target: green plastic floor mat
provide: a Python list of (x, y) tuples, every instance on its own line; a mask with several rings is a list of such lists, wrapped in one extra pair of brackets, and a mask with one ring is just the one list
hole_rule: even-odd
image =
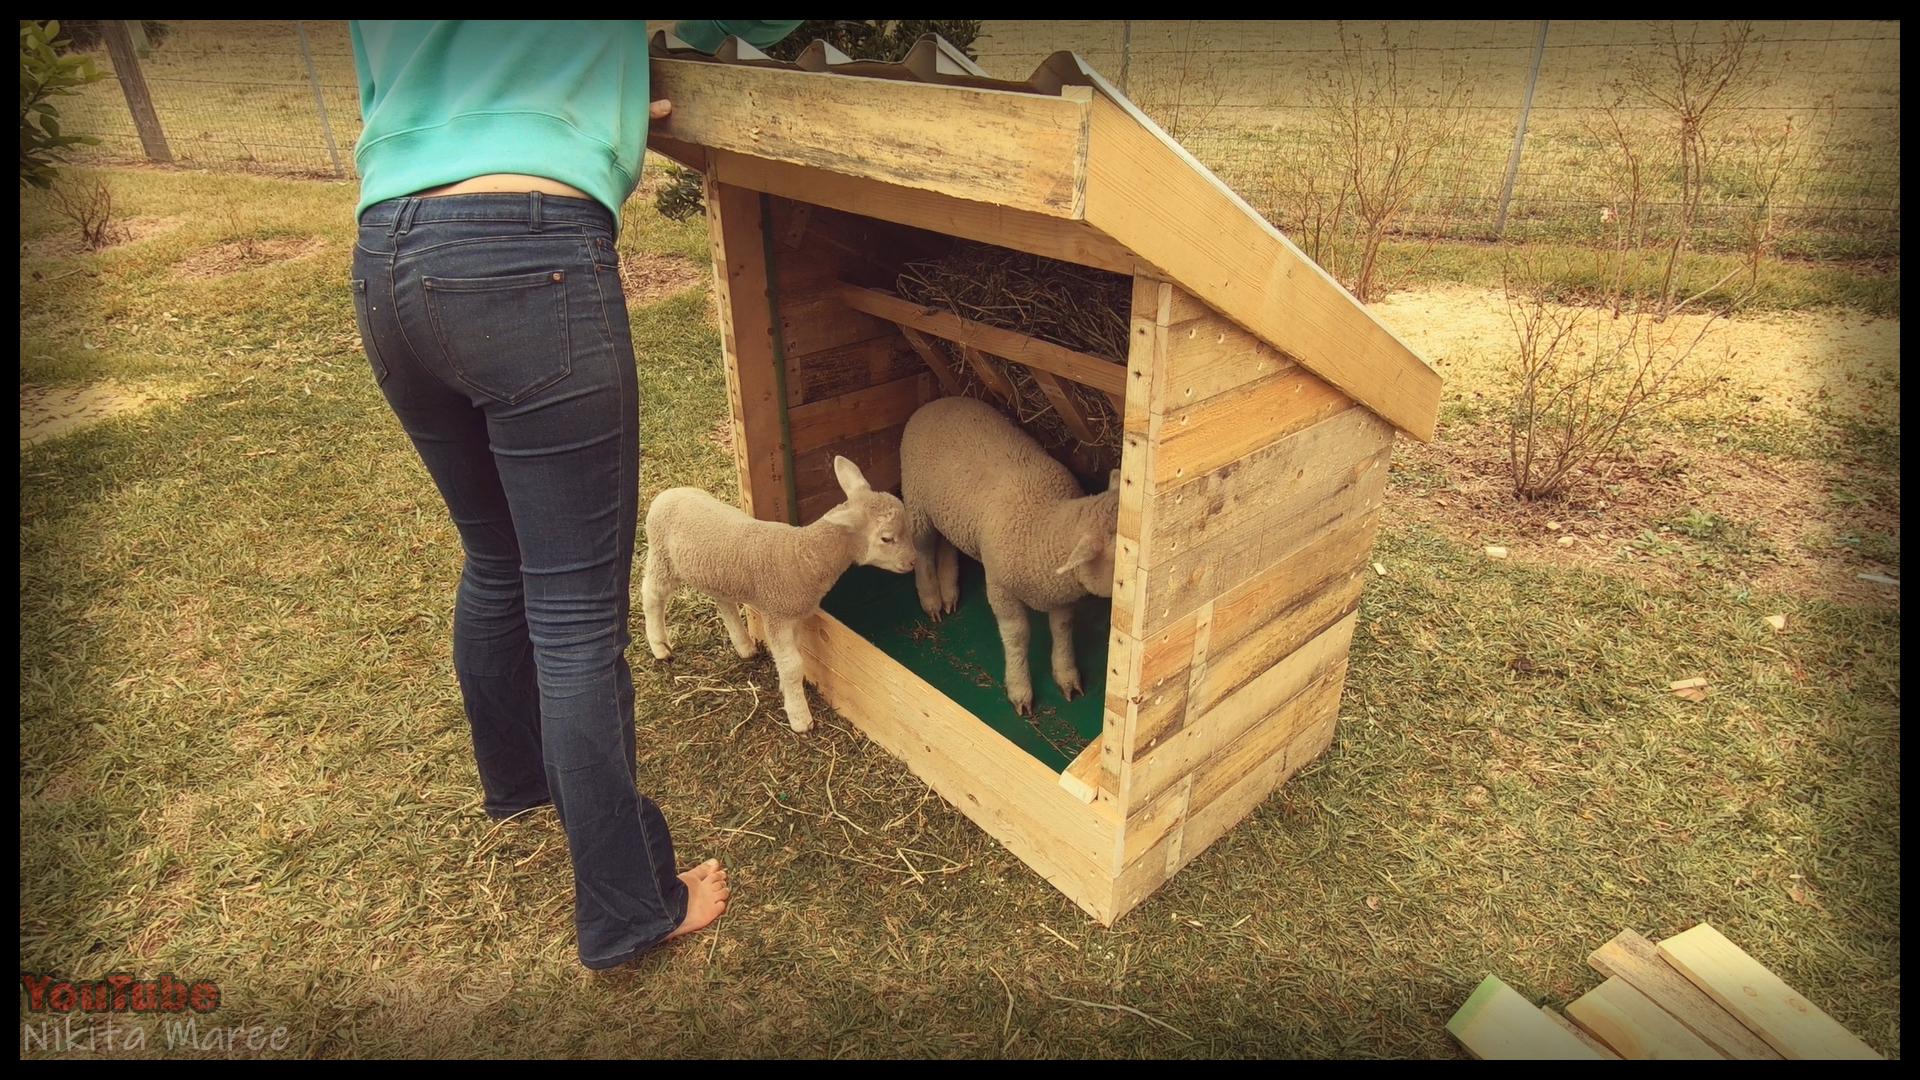
[(1075, 654), (1086, 693), (1068, 703), (1051, 675), (1051, 634), (1045, 614), (1032, 611), (1029, 656), (1035, 695), (1035, 716), (1017, 716), (1005, 694), (1003, 645), (985, 593), (984, 572), (978, 562), (961, 558), (961, 599), (957, 611), (935, 624), (920, 610), (912, 574), (895, 574), (869, 567), (853, 567), (822, 602), (823, 609), (1057, 773), (1102, 731), (1110, 600), (1087, 597), (1076, 606), (1074, 621)]

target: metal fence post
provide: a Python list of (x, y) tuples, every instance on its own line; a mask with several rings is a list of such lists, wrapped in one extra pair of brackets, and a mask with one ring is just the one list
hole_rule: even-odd
[(323, 135), (336, 177), (344, 177), (345, 173), (331, 128), (321, 86), (313, 60), (303, 23), (295, 20), (294, 25), (300, 52), (311, 87)]
[(1123, 94), (1127, 93), (1131, 50), (1130, 46), (1131, 34), (1131, 20), (1123, 21), (1123, 39), (1121, 49), (1121, 60), (1117, 86)]
[(145, 58), (150, 55), (150, 45), (144, 30), (143, 22), (139, 20), (127, 20), (126, 25), (135, 50), (140, 57)]
[(119, 20), (102, 20), (100, 25), (116, 75), (121, 85), (146, 155), (151, 161), (171, 163), (173, 158), (141, 70), (138, 57), (126, 22)]
[(1540, 24), (1530, 73), (1505, 174), (1494, 233), (1494, 239), (1503, 239), (1511, 199), (1521, 159), (1530, 111), (1541, 67), (1550, 23), (1544, 19)]

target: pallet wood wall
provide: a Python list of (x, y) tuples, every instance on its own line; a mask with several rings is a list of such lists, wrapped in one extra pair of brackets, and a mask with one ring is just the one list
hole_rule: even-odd
[(1122, 841), (1115, 855), (1115, 913), (1121, 915), (1221, 835), (1330, 744), (1393, 439), (1391, 426), (1173, 286), (1143, 275), (1136, 278), (1122, 471), (1119, 578), (1116, 582), (1100, 779), (1125, 810)]
[(894, 324), (848, 307), (835, 294), (847, 282), (891, 285), (901, 262), (935, 253), (943, 241), (878, 221), (780, 197), (768, 197), (768, 220), (773, 242), (772, 281), (781, 347), (799, 524), (810, 523), (843, 499), (832, 469), (832, 458), (842, 454), (860, 466), (875, 489), (897, 490), (899, 478), (898, 448), (906, 418), (939, 392), (931, 373)]

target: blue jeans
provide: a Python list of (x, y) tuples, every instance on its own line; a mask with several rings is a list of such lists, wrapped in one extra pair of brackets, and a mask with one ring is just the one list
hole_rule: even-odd
[(370, 207), (360, 219), (351, 280), (359, 328), (374, 378), (437, 485), (466, 552), (453, 628), (453, 654), (488, 814), (499, 819), (551, 801), (566, 833), (573, 868), (579, 956), (589, 969), (617, 966), (661, 941), (686, 916), (687, 888), (678, 878), (669, 830), (656, 804), (636, 791), (634, 692), (627, 660), (630, 579), (639, 497), (639, 416), (637, 374), (615, 252), (613, 216), (596, 202), (535, 194), (477, 194), (392, 200)]

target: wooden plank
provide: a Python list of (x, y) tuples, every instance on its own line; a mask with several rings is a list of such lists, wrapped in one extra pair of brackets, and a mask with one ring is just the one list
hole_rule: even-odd
[(1105, 926), (1114, 918), (1109, 860), (1118, 838), (1118, 820), (1102, 809), (1104, 799), (1087, 805), (1060, 787), (1059, 776), (832, 617), (822, 614), (809, 621), (800, 637), (808, 675), (834, 707), (889, 753), (905, 762), (917, 777)]
[(658, 153), (687, 168), (703, 174), (710, 172), (707, 149), (654, 132), (649, 134), (646, 148), (651, 152)]
[(1418, 439), (1431, 439), (1440, 401), (1441, 378), (1426, 363), (1322, 270), (1199, 163), (1095, 76), (1100, 91), (1093, 103), (1085, 212), (1088, 222), (1140, 256), (1202, 301)]
[(980, 351), (969, 346), (960, 345), (959, 350), (964, 360), (975, 375), (995, 396), (1008, 403), (1018, 403), (1018, 391), (1007, 376), (985, 357)]
[(1068, 219), (1082, 218), (1086, 175), (1087, 99), (816, 74), (797, 71), (654, 57), (651, 63), (652, 94), (675, 102), (672, 114), (652, 126), (667, 138), (862, 179)]
[(923, 373), (793, 408), (790, 421), (791, 437), (796, 453), (869, 432), (904, 424), (916, 409), (934, 397), (932, 376)]
[(1352, 400), (1309, 372), (1295, 368), (1183, 407), (1167, 411), (1159, 427), (1160, 437), (1154, 477), (1162, 490), (1195, 480), (1351, 408)]
[(1607, 1046), (1559, 1014), (1543, 1006), (1539, 1009), (1545, 1017), (1566, 1032), (1580, 1040), (1602, 1057), (1608, 1059), (1619, 1059), (1621, 1055), (1615, 1053)]
[[(972, 201), (724, 151), (713, 151), (713, 169), (727, 183), (784, 196), (846, 212), (1129, 275), (1138, 262), (1135, 256), (1110, 238), (1080, 222), (1015, 209), (989, 201)], [(652, 134), (648, 143), (680, 161), (679, 153), (704, 152), (697, 148), (668, 147), (671, 140)]]
[(1246, 581), (1329, 532), (1346, 527), (1376, 512), (1384, 492), (1390, 450), (1384, 450), (1355, 466), (1306, 472), (1296, 493), (1262, 519), (1251, 519), (1239, 528), (1213, 533), (1203, 542), (1163, 555), (1164, 545), (1151, 549), (1156, 564), (1144, 567), (1146, 606), (1140, 621), (1143, 633), (1150, 633)]
[(1347, 669), (1345, 656), (1318, 675), (1310, 685), (1252, 724), (1237, 738), (1220, 747), (1211, 757), (1195, 763), (1188, 776), (1194, 785), (1189, 800), (1192, 810), (1206, 807), (1277, 754), (1282, 754), (1300, 733), (1322, 725), (1337, 717)]
[[(1364, 562), (1366, 550), (1353, 553), (1353, 567), (1315, 584), (1267, 622), (1237, 640), (1216, 647), (1203, 670), (1197, 670), (1188, 691), (1188, 714), (1201, 717), (1325, 629), (1357, 608), (1364, 585)], [(1217, 618), (1219, 606), (1217, 599), (1212, 606)], [(1279, 565), (1294, 563), (1290, 558)]]
[(1881, 1059), (1881, 1055), (1804, 998), (1707, 923), (1703, 923), (1659, 943), (1659, 955), (1788, 1060)]
[(1150, 749), (1136, 752), (1129, 764), (1124, 794), (1128, 806), (1142, 806), (1205, 761), (1296, 698), (1344, 661), (1358, 613), (1345, 616), (1204, 715), (1188, 715), (1185, 726)]
[[(1124, 915), (1248, 816), (1278, 788), (1326, 748), (1331, 738), (1332, 724), (1324, 724), (1300, 733), (1284, 754), (1274, 756), (1207, 806), (1186, 814), (1180, 829), (1167, 835), (1160, 844), (1124, 866), (1113, 885), (1113, 907), (1116, 919)], [(1178, 794), (1180, 785), (1170, 790)]]
[(794, 471), (799, 502), (798, 524), (808, 524), (845, 499), (832, 465), (834, 456), (844, 456), (855, 462), (874, 489), (897, 492), (900, 480), (899, 447), (904, 429), (900, 426), (894, 426), (818, 447), (796, 455)]
[(1088, 744), (1060, 776), (1060, 785), (1079, 800), (1091, 804), (1100, 793), (1102, 748), (1100, 739), (1096, 738)]
[(1662, 958), (1653, 942), (1627, 929), (1589, 955), (1589, 964), (1605, 975), (1618, 978), (1640, 992), (1715, 1049), (1733, 1059), (1777, 1060), (1782, 1056)]
[(787, 354), (787, 401), (791, 408), (924, 373), (925, 369), (912, 351), (904, 346), (896, 333), (888, 333), (882, 336), (805, 354)]
[(1299, 492), (1324, 484), (1330, 476), (1350, 472), (1391, 446), (1394, 430), (1365, 407), (1352, 406), (1309, 427), (1281, 437), (1253, 453), (1169, 487), (1164, 477), (1156, 487), (1156, 529), (1159, 536), (1150, 564), (1200, 544), (1217, 535), (1227, 535), (1284, 513), (1284, 508)]
[(1176, 287), (1170, 297), (1168, 312), (1168, 321), (1170, 325), (1214, 315), (1213, 311), (1206, 304), (1184, 288)]
[(1448, 1022), (1447, 1029), (1474, 1058), (1485, 1060), (1602, 1060), (1602, 1055), (1543, 1016), (1535, 1006), (1494, 975), (1489, 974)]
[[(1200, 610), (1160, 629), (1142, 641), (1140, 669), (1130, 704), (1136, 711), (1124, 755), (1129, 761), (1169, 737), (1183, 726), (1187, 712), (1186, 703), (1196, 645), (1202, 631)], [(1114, 684), (1109, 681), (1110, 693), (1115, 692)]]
[(823, 283), (813, 288), (800, 288), (782, 292), (779, 315), (783, 349), (787, 355), (805, 356), (863, 341), (894, 336), (897, 328), (891, 322), (848, 309), (836, 295), (840, 283), (824, 278)]
[(913, 350), (933, 373), (941, 386), (943, 393), (949, 396), (959, 396), (963, 392), (960, 380), (947, 359), (927, 336), (911, 328), (902, 326), (898, 328)]
[(1621, 978), (1611, 977), (1566, 1007), (1567, 1016), (1622, 1057), (1632, 1059), (1718, 1060), (1726, 1057)]
[(1168, 327), (1169, 382), (1165, 405), (1172, 408), (1184, 407), (1246, 384), (1296, 367), (1295, 362), (1222, 316), (1212, 315), (1175, 324)]
[(1107, 392), (1125, 392), (1126, 368), (1109, 360), (1072, 350), (1023, 334), (970, 320), (946, 311), (923, 306), (888, 293), (845, 284), (835, 294), (848, 307), (960, 344)]
[(1072, 435), (1082, 443), (1097, 444), (1099, 440), (1094, 432), (1084, 411), (1056, 376), (1042, 370), (1034, 370), (1033, 374), (1036, 382)]
[(734, 432), (733, 442), (743, 510), (763, 520), (789, 521), (796, 508), (789, 503), (786, 472), (791, 455), (781, 431), (781, 419), (786, 406), (779, 388), (780, 374), (773, 345), (773, 322), (769, 304), (759, 193), (720, 184), (708, 176), (705, 189), (723, 353)]

